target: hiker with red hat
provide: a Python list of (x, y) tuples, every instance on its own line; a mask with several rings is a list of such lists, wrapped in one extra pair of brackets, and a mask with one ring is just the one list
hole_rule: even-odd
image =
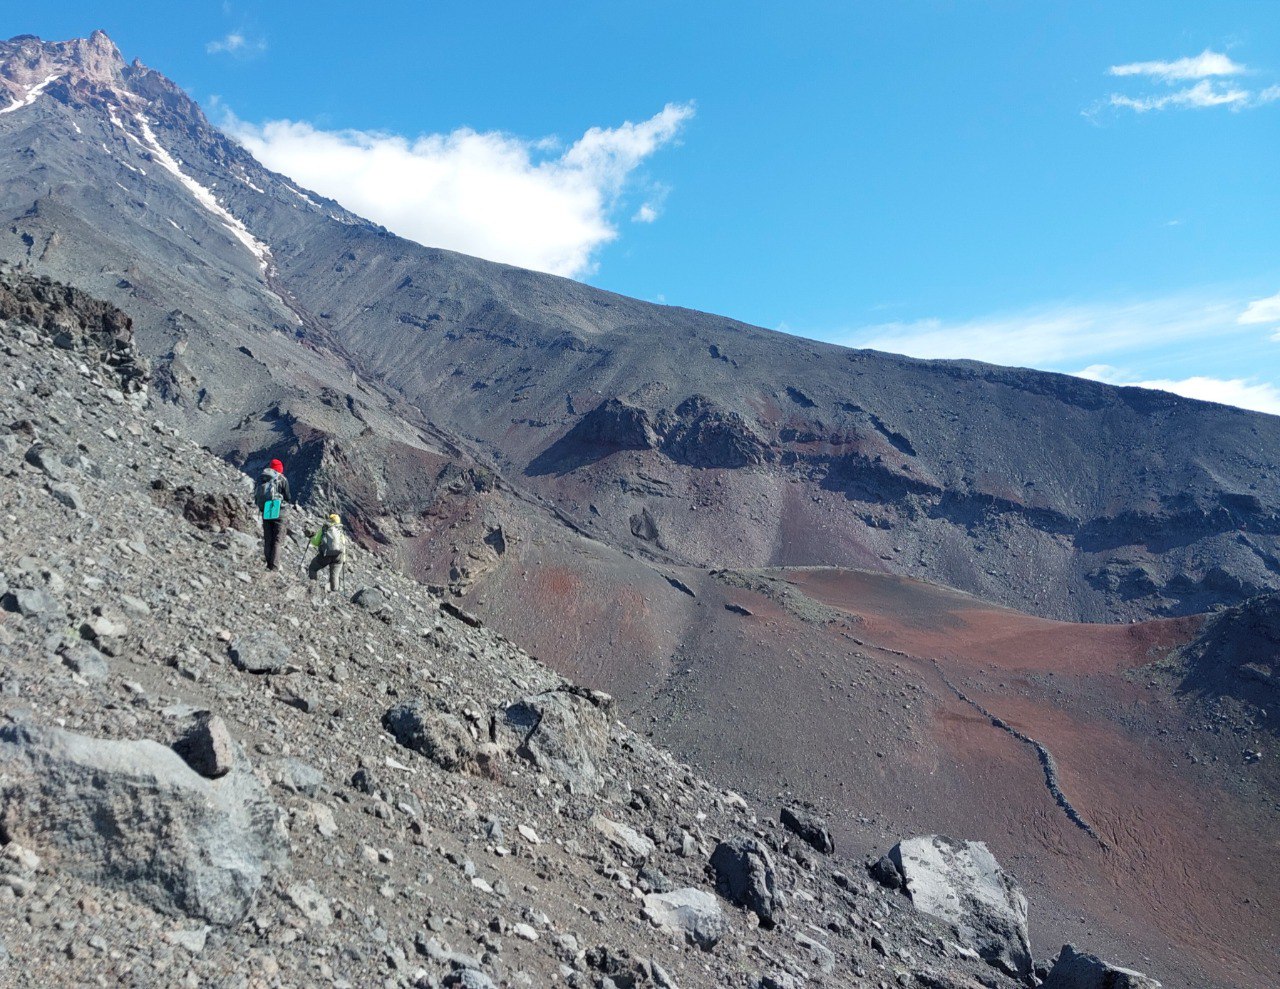
[(260, 475), (255, 488), (255, 500), (262, 520), (264, 553), (267, 570), (278, 570), (279, 555), (287, 530), (281, 512), (283, 503), (292, 501), (290, 490), (282, 462), (278, 459), (273, 459)]

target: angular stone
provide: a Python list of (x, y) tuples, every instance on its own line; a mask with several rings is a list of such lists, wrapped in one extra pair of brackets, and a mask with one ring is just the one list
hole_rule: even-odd
[(175, 752), (156, 742), (103, 740), (24, 722), (0, 725), (0, 829), (12, 839), (42, 850), (59, 870), (81, 879), (124, 890), (159, 910), (222, 925), (235, 925), (247, 914), (264, 879), (287, 862), (288, 840), (275, 807), (241, 756), (234, 770), (215, 782), (196, 774)]
[(50, 492), (58, 502), (75, 511), (83, 511), (85, 507), (84, 500), (77, 487), (69, 483), (56, 483), (50, 486)]
[(745, 838), (719, 842), (709, 861), (715, 873), (718, 891), (734, 904), (744, 907), (757, 915), (761, 927), (772, 928), (782, 921), (784, 912), (784, 899), (777, 886), (776, 870), (767, 848), (755, 839)]
[(544, 773), (564, 783), (575, 793), (597, 793), (605, 782), (598, 766), (607, 751), (610, 734), (609, 712), (612, 700), (608, 695), (572, 689), (561, 689), (525, 697), (508, 706), (494, 719), (493, 734), (496, 742), (505, 749), (527, 760)]
[(194, 712), (181, 736), (171, 747), (195, 771), (206, 778), (215, 779), (226, 775), (233, 768), (235, 753), (233, 740), (223, 719), (207, 710)]
[(1073, 945), (1064, 945), (1047, 978), (1042, 985), (1042, 989), (1160, 989), (1160, 983), (1142, 973), (1112, 965), (1102, 960), (1098, 956), (1077, 951)]
[(465, 724), (459, 717), (433, 706), (421, 699), (413, 699), (390, 708), (383, 716), (382, 723), (401, 745), (419, 753), (446, 770), (458, 771), (474, 765), (476, 744)]
[(633, 863), (640, 863), (648, 859), (655, 850), (654, 842), (627, 825), (616, 822), (600, 815), (595, 815), (591, 821), (592, 825), (606, 837), (610, 843), (627, 854)]
[(918, 910), (955, 925), (962, 941), (990, 964), (1016, 976), (1025, 978), (1032, 970), (1026, 899), (1016, 881), (1006, 874), (984, 843), (975, 841), (958, 841), (944, 836), (932, 835), (903, 840), (887, 856), (902, 878), (904, 890)]
[(658, 894), (649, 894), (644, 897), (644, 907), (647, 917), (658, 926), (667, 930), (684, 934), (691, 942), (705, 949), (710, 949), (722, 939), (729, 929), (728, 921), (714, 895), (695, 888), (685, 888), (670, 893)]
[(53, 452), (42, 444), (38, 443), (28, 449), (25, 455), (25, 461), (35, 467), (47, 476), (52, 482), (60, 482), (65, 481), (68, 474), (67, 469)]
[(798, 836), (816, 850), (826, 854), (832, 853), (835, 848), (834, 841), (824, 821), (815, 814), (801, 807), (788, 807), (781, 810), (780, 821), (787, 829)]
[(266, 629), (237, 639), (229, 647), (230, 657), (234, 665), (247, 672), (272, 674), (282, 672), (287, 666), (292, 650), (274, 630)]
[(3, 605), (5, 609), (20, 614), (25, 617), (39, 617), (56, 613), (61, 611), (57, 601), (45, 590), (37, 588), (14, 588), (3, 596)]
[(288, 887), (286, 894), (291, 903), (310, 921), (321, 926), (331, 926), (334, 919), (328, 901), (310, 884), (297, 883)]

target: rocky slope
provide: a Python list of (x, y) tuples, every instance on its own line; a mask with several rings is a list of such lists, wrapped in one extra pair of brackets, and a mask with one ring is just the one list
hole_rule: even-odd
[[(354, 549), (345, 592), (327, 595), (295, 571), (263, 572), (249, 514), (250, 480), (159, 421), (121, 313), (57, 285), (0, 270), (1, 298), (32, 299), (40, 323), (0, 318), (0, 492), (6, 512), (0, 554), (0, 985), (270, 986), (831, 986), (1012, 987), (1031, 975), (1025, 899), (996, 865), (959, 846), (898, 879), (921, 907), (863, 874), (856, 851), (837, 858), (825, 825), (803, 809), (756, 806), (708, 782), (614, 720), (608, 696), (576, 687), (373, 556)], [(968, 906), (924, 913), (925, 885), (936, 890), (953, 883)], [(290, 564), (301, 556), (300, 536), (315, 519), (292, 513)]]

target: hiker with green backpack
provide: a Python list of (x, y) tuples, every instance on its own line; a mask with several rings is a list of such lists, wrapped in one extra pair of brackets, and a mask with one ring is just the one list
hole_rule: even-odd
[(264, 555), (267, 569), (273, 571), (278, 570), (279, 554), (288, 530), (281, 515), (282, 505), (287, 502), (292, 503), (291, 493), (282, 462), (278, 459), (273, 459), (260, 475), (255, 488), (255, 500), (262, 522)]
[(310, 543), (317, 551), (308, 568), (308, 575), (311, 580), (317, 580), (320, 570), (329, 567), (329, 591), (341, 591), (342, 575), (346, 550), (346, 538), (340, 518), (337, 514), (331, 514), (318, 530), (311, 536)]

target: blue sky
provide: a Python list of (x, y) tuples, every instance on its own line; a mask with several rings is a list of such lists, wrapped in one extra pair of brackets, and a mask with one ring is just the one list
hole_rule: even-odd
[(958, 356), (1079, 373), (1119, 383), (1142, 382), (1280, 413), (1280, 182), (1280, 2), (943, 2), (762, 4), (749, 2), (467, 3), (96, 3), (55, 0), (5, 17), (7, 32), (66, 39), (102, 26), (122, 49), (178, 81), (268, 164), (413, 239), (561, 273), (637, 297), (708, 310), (815, 338), (929, 356)]

